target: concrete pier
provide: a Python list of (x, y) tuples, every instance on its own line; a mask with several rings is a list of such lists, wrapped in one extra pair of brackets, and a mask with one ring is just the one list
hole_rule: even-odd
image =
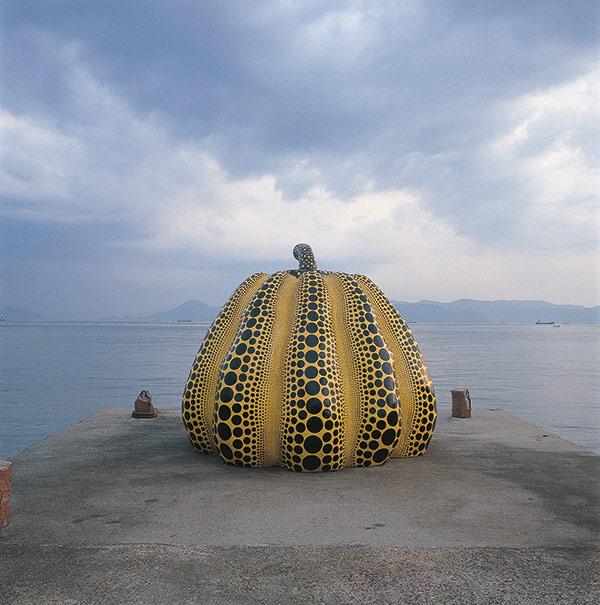
[(10, 525), (0, 532), (0, 602), (91, 603), (397, 603), (596, 603), (600, 598), (598, 543), (600, 457), (500, 411), (482, 410), (471, 420), (450, 419), (450, 410), (442, 409), (432, 445), (426, 457), (392, 461), (381, 467), (324, 474), (299, 474), (276, 469), (243, 469), (224, 466), (218, 459), (198, 454), (191, 449), (176, 411), (162, 411), (156, 419), (132, 420), (129, 410), (111, 409), (93, 416), (29, 448), (14, 459)]

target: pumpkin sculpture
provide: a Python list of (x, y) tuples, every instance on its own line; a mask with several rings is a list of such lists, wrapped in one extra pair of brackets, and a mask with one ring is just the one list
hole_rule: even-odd
[(217, 453), (226, 463), (247, 466), (277, 465), (298, 471), (328, 471), (344, 467), (382, 465), (392, 456), (409, 457), (425, 453), (436, 421), (436, 406), (433, 388), (419, 348), (407, 324), (374, 283), (366, 277), (318, 270), (310, 246), (299, 243), (292, 252), (300, 264), (297, 270), (280, 271), (272, 275), (257, 273), (246, 279), (233, 294), (211, 326), (194, 361), (183, 396), (182, 415), (192, 445), (203, 454)]

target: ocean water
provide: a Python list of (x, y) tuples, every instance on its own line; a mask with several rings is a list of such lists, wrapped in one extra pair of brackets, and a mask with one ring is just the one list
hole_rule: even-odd
[[(21, 323), (7, 322), (0, 325), (0, 457), (9, 458), (30, 445), (105, 407), (131, 407), (140, 389), (151, 390), (157, 408), (178, 407), (188, 372), (208, 325), (199, 324)], [(465, 386), (470, 389), (475, 415), (478, 408), (501, 408), (574, 442), (600, 452), (600, 326), (562, 325), (559, 329), (548, 326), (484, 326), (416, 324), (411, 326), (423, 352), (435, 386), (441, 413), (449, 413), (450, 389)]]

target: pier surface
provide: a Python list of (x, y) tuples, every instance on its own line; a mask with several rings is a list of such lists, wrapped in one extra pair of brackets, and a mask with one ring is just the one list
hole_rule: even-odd
[(299, 474), (278, 469), (245, 469), (225, 466), (216, 458), (198, 454), (190, 447), (177, 411), (165, 410), (156, 419), (134, 420), (127, 410), (111, 409), (95, 415), (35, 445), (13, 459), (12, 523), (0, 532), (0, 603), (395, 603), (596, 603), (600, 601), (598, 484), (600, 457), (501, 411), (475, 409), (472, 420), (453, 419), (442, 408), (430, 450), (424, 457), (391, 461), (382, 467), (319, 474)]

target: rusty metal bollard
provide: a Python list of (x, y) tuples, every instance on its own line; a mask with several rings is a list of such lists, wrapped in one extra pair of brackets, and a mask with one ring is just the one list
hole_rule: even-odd
[(9, 500), (11, 492), (11, 481), (12, 469), (11, 462), (3, 460), (0, 460), (0, 528), (6, 527), (8, 525), (10, 516), (9, 505)]
[(132, 417), (137, 418), (153, 418), (157, 416), (157, 411), (152, 404), (152, 396), (149, 391), (143, 390), (140, 393), (135, 402)]
[(459, 418), (471, 418), (471, 400), (468, 388), (463, 388), (461, 389), (457, 389), (451, 390), (452, 400), (452, 417)]

